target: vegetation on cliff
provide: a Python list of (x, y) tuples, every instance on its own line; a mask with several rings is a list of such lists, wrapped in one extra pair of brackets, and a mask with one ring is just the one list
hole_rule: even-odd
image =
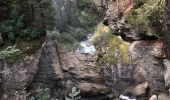
[[(1, 54), (5, 54), (2, 52), (6, 51), (6, 48), (10, 48), (7, 46), (14, 46), (18, 51), (18, 49), (22, 51), (23, 52), (16, 55), (15, 52), (10, 52), (10, 56), (6, 56), (5, 58), (9, 60), (10, 58), (10, 62), (16, 61), (18, 59), (23, 55), (28, 54), (28, 52), (31, 52), (39, 48), (42, 43), (42, 39), (45, 35), (46, 30), (49, 30), (53, 28), (55, 24), (54, 21), (55, 20), (53, 14), (54, 16), (54, 10), (51, 4), (51, 0), (45, 1), (47, 0), (28, 0), (24, 1), (20, 0), (1, 0), (0, 3), (0, 13), (1, 11), (0, 20), (0, 32), (2, 36), (3, 39), (3, 43), (1, 48)], [(3, 57), (4, 59), (4, 55), (0, 55), (1, 60)]]
[[(73, 16), (68, 19), (67, 18), (68, 22), (64, 22), (65, 19), (63, 18), (59, 18), (62, 20), (64, 25), (59, 28), (54, 29), (51, 33), (52, 33), (51, 35), (53, 39), (57, 39), (64, 47), (70, 50), (75, 50), (78, 46), (78, 42), (82, 41), (82, 40), (86, 39), (87, 35), (87, 34), (92, 33), (94, 32), (96, 25), (97, 24), (102, 20), (101, 13), (103, 12), (100, 12), (96, 13), (93, 8), (93, 0), (80, 0), (74, 1), (74, 0), (70, 2), (70, 5), (69, 9), (73, 9), (75, 11), (73, 12), (68, 12), (68, 16), (67, 14), (60, 15), (66, 17)], [(69, 0), (67, 0), (64, 2), (69, 2)], [(73, 4), (77, 6), (70, 6), (72, 5), (74, 5)], [(68, 7), (65, 8), (66, 12), (67, 12), (66, 8)], [(57, 9), (62, 9), (60, 8), (59, 8)], [(58, 15), (57, 17), (59, 17)], [(76, 2), (78, 3), (75, 3)], [(64, 24), (65, 23), (67, 24)]]
[(46, 29), (51, 29), (49, 28), (54, 27), (53, 22), (54, 21), (53, 16), (54, 12), (52, 7), (51, 4), (51, 0), (47, 1), (49, 2), (42, 0), (29, 0), (25, 1), (17, 0), (6, 0), (4, 1), (0, 1), (0, 5), (3, 5), (0, 7), (0, 11), (3, 13), (0, 16), (0, 32), (2, 33), (2, 37), (6, 40), (14, 41), (18, 39), (28, 39), (30, 40), (40, 36), (45, 33)]
[(127, 23), (128, 23), (130, 27), (136, 30), (138, 34), (144, 34), (151, 35), (162, 36), (163, 32), (163, 28), (164, 14), (164, 0), (134, 0), (135, 6), (133, 10), (129, 16), (125, 19), (127, 19)]
[[(106, 26), (101, 23), (100, 23), (97, 28), (94, 35), (93, 34), (92, 40), (93, 44), (94, 44), (97, 51), (96, 60), (97, 64), (102, 65), (108, 63), (117, 63), (119, 59), (120, 61), (121, 59), (122, 63), (127, 64), (129, 63), (128, 52), (128, 45), (129, 45), (128, 43), (124, 41), (120, 38), (112, 34), (112, 33), (108, 26)], [(117, 55), (119, 56), (116, 56)]]

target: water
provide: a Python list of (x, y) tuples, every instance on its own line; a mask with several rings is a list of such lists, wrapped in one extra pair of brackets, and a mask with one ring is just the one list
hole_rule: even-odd
[(92, 38), (92, 34), (88, 34), (87, 39), (88, 40), (82, 41), (79, 43), (80, 47), (75, 51), (81, 53), (92, 54), (93, 55), (96, 51), (95, 46), (94, 48), (94, 44), (93, 46), (91, 42), (90, 41), (91, 36)]
[(135, 98), (131, 98), (127, 96), (121, 94), (120, 97), (121, 99), (126, 100), (137, 100)]

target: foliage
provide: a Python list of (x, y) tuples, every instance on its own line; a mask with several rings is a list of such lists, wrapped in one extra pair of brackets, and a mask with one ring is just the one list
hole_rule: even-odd
[(0, 32), (2, 32), (3, 37), (5, 37), (10, 40), (12, 41), (18, 39), (16, 38), (21, 38), (30, 40), (33, 39), (38, 36), (38, 32), (37, 32), (32, 29), (27, 27), (28, 28), (25, 28), (24, 21), (23, 22), (24, 15), (21, 15), (21, 17), (15, 8), (14, 10), (12, 10), (10, 17), (10, 19), (3, 21), (0, 25)]
[(47, 29), (52, 29), (54, 26), (54, 10), (51, 5), (51, 0), (23, 0), (25, 1), (19, 0), (7, 0), (3, 1), (0, 1), (0, 5), (3, 5), (0, 7), (0, 11), (3, 12), (0, 16), (0, 31), (2, 34), (3, 38), (11, 40), (16, 40), (18, 37), (24, 39), (31, 40), (37, 37), (42, 35), (45, 31)]
[(78, 96), (80, 93), (80, 89), (78, 92), (76, 88), (77, 87), (73, 87), (71, 93), (69, 94), (69, 98), (67, 97), (66, 96), (65, 100), (80, 100), (81, 98), (82, 97)]
[(36, 95), (33, 97), (34, 96), (30, 97), (30, 100), (51, 100), (51, 98), (49, 94), (49, 89), (47, 88), (45, 89), (39, 89), (36, 91)]
[(97, 28), (95, 33), (92, 38), (92, 41), (95, 46), (96, 50), (97, 50), (97, 54), (95, 58), (96, 60), (96, 64), (98, 65), (102, 65), (108, 63), (117, 63), (118, 59), (114, 56), (114, 53), (118, 50), (121, 54), (120, 56), (122, 63), (126, 63), (125, 64), (129, 63), (128, 54), (128, 43), (125, 42), (121, 39), (111, 33), (111, 31), (108, 26), (105, 26), (101, 23), (100, 23)]
[[(136, 30), (138, 34), (142, 34), (155, 35), (159, 36), (163, 34), (163, 25), (164, 15), (164, 11), (162, 3), (162, 0), (147, 0), (141, 7), (134, 9), (134, 11), (128, 16), (127, 21), (130, 27)], [(143, 1), (145, 0), (141, 0), (139, 1)]]
[(75, 40), (79, 41), (78, 42), (83, 40), (87, 37), (88, 31), (84, 30), (86, 29), (73, 27), (70, 26), (69, 28), (69, 32), (72, 37), (76, 39)]
[(88, 9), (86, 9), (82, 11), (78, 11), (77, 14), (79, 22), (79, 25), (84, 28), (90, 31), (92, 27), (96, 27), (95, 26), (99, 21), (100, 20), (99, 16), (94, 14), (95, 13), (91, 13), (92, 11)]
[[(74, 36), (75, 35), (72, 35), (76, 33), (72, 33), (70, 32), (69, 34), (65, 32), (59, 32), (61, 31), (54, 29), (56, 30), (48, 31), (47, 34), (48, 38), (50, 38), (54, 40), (58, 40), (56, 41), (60, 42), (61, 45), (65, 48), (70, 51), (75, 50), (78, 46), (78, 42)], [(80, 36), (82, 35), (76, 34), (76, 36)]]
[(78, 0), (78, 9), (76, 13), (76, 18), (77, 16), (78, 21), (76, 26), (78, 26), (90, 32), (92, 32), (96, 25), (97, 24), (102, 20), (101, 14), (100, 13), (102, 12), (95, 13), (95, 12), (92, 6), (93, 4), (93, 0)]
[[(57, 99), (51, 98), (50, 96), (49, 89), (47, 88), (45, 89), (40, 89), (36, 90), (34, 94), (30, 94), (29, 92), (29, 95), (34, 95), (30, 97), (29, 100), (59, 100)], [(78, 96), (80, 93), (80, 89), (78, 92), (76, 88), (77, 87), (73, 87), (71, 93), (69, 94), (69, 98), (66, 97), (65, 100), (80, 100), (81, 98), (82, 97)]]
[(4, 50), (0, 51), (0, 59), (4, 59), (15, 56), (19, 55), (23, 52), (19, 49), (16, 49), (15, 46), (10, 46), (8, 47)]
[[(72, 50), (76, 49), (77, 45), (78, 47), (78, 42), (82, 41), (82, 40), (86, 39), (87, 34), (91, 33), (93, 32), (96, 25), (101, 19), (97, 14), (93, 13), (94, 12), (91, 6), (92, 6), (92, 1), (94, 0), (78, 0), (76, 1), (77, 5), (77, 8), (73, 8), (75, 9), (76, 12), (70, 15), (68, 14), (71, 18), (67, 20), (71, 20), (71, 22), (63, 25), (58, 25), (61, 27), (57, 27), (52, 30), (51, 29), (51, 34), (47, 34), (53, 39), (55, 39), (65, 46), (67, 49)], [(74, 4), (73, 1), (70, 1), (70, 4)], [(62, 24), (64, 23), (60, 23), (58, 24)], [(70, 8), (70, 9), (74, 9), (72, 8)], [(64, 12), (65, 14), (65, 9)], [(64, 14), (63, 15), (64, 17)], [(61, 20), (62, 22), (62, 19)]]
[[(34, 40), (28, 41), (24, 40), (20, 40), (14, 44), (14, 43), (9, 44), (9, 45), (7, 44), (3, 46), (2, 47), (0, 53), (1, 51), (0, 58), (1, 59), (7, 60), (5, 61), (8, 63), (13, 63), (20, 59), (24, 58), (26, 55), (29, 55), (34, 53), (41, 47), (43, 42), (44, 42), (44, 37), (40, 38), (38, 38)], [(11, 52), (12, 52), (14, 53), (6, 54), (10, 51)], [(19, 52), (16, 52), (17, 51)]]
[(21, 54), (17, 54), (15, 53), (4, 59), (8, 61), (6, 62), (12, 63), (24, 56), (34, 52), (35, 51), (39, 49), (41, 44), (42, 44), (41, 38), (43, 38), (45, 34), (45, 30), (53, 29), (55, 20), (54, 17), (54, 12), (55, 12), (51, 4), (51, 1), (53, 0), (0, 0), (0, 13), (1, 11), (0, 18), (0, 32), (4, 41), (4, 45), (2, 45), (2, 50), (7, 47), (15, 44), (16, 42), (16, 48), (17, 48), (23, 52)]

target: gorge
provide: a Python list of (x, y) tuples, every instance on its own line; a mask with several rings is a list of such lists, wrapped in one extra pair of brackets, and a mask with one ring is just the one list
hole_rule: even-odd
[[(55, 14), (54, 13), (55, 24), (53, 30), (46, 30), (46, 34), (35, 38), (35, 40), (27, 40), (33, 42), (31, 45), (21, 41), (21, 39), (16, 39), (17, 42), (14, 44), (14, 48), (10, 49), (4, 49), (8, 43), (8, 38), (3, 34), (3, 26), (0, 30), (0, 45), (3, 44), (0, 53), (0, 100), (63, 100), (67, 98), (72, 91), (72, 87), (76, 87), (80, 91), (79, 96), (81, 96), (81, 100), (169, 100), (170, 96), (169, 92), (170, 80), (170, 64), (163, 49), (165, 45), (163, 35), (160, 27), (162, 27), (162, 16), (152, 15), (156, 9), (158, 15), (162, 14), (162, 4), (163, 0), (147, 0), (149, 1), (141, 0), (52, 0), (52, 4)], [(2, 51), (17, 52), (23, 55), (16, 60), (12, 57), (12, 62), (5, 59)], [(42, 94), (38, 92), (42, 89), (47, 89), (47, 91)], [(19, 48), (22, 43), (27, 46)], [(33, 25), (38, 26), (38, 23), (32, 22)], [(3, 16), (0, 15), (0, 23)], [(17, 48), (18, 46), (18, 51), (15, 51), (15, 47)], [(40, 13), (42, 18), (43, 13)], [(42, 96), (40, 99), (38, 95)], [(69, 99), (72, 100), (78, 100), (76, 99)], [(168, 17), (169, 12), (167, 12)]]

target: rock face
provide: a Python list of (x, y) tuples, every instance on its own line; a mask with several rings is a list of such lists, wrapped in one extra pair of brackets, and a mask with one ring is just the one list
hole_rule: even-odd
[(36, 72), (38, 67), (37, 67), (39, 60), (40, 55), (38, 51), (37, 54), (33, 55), (29, 57), (25, 57), (25, 58), (19, 61), (18, 61), (14, 64), (6, 64), (5, 61), (0, 61), (0, 69), (1, 67), (0, 74), (0, 78), (1, 82), (0, 87), (1, 87), (0, 94), (2, 95), (0, 99), (3, 100), (19, 100), (17, 99), (19, 95), (20, 94), (17, 94), (30, 85)]
[(106, 25), (108, 25), (115, 35), (118, 35), (122, 37), (123, 39), (128, 41), (129, 40), (133, 40), (134, 36), (133, 32), (134, 33), (131, 29), (130, 30), (126, 24), (125, 24), (123, 19), (121, 19), (124, 15), (125, 17), (124, 13), (127, 12), (126, 9), (131, 9), (133, 8), (133, 4), (132, 4), (131, 0), (116, 0), (116, 2), (114, 3), (109, 4), (108, 7), (107, 11), (106, 12), (106, 16), (105, 16), (103, 24)]
[(5, 62), (1, 62), (0, 64), (3, 69), (1, 69), (1, 73), (0, 77), (2, 80), (1, 84), (0, 84), (2, 88), (0, 92), (3, 96), (2, 100), (18, 100), (19, 96), (19, 94), (18, 95), (17, 97), (16, 93), (21, 93), (22, 93), (23, 89), (30, 90), (35, 90), (41, 88), (49, 88), (51, 96), (56, 97), (60, 100), (64, 100), (65, 96), (68, 96), (68, 94), (73, 86), (77, 87), (81, 92), (82, 100), (108, 100), (114, 96), (109, 94), (111, 94), (111, 90), (110, 88), (106, 86), (104, 78), (98, 73), (96, 71), (95, 66), (93, 62), (93, 60), (90, 55), (74, 54), (68, 53), (60, 48), (58, 44), (53, 41), (47, 41), (39, 52), (29, 57), (24, 58), (24, 59), (15, 63), (11, 65), (6, 64)]
[(122, 37), (122, 39), (128, 42), (130, 42), (138, 40), (154, 40), (159, 39), (155, 36), (150, 36), (143, 34), (137, 34), (137, 32), (133, 29), (129, 28), (129, 27), (126, 22), (125, 20), (126, 16), (130, 13), (134, 6), (134, 2), (133, 4), (132, 0), (115, 0), (117, 1), (113, 3), (109, 3), (108, 6), (108, 8), (106, 12), (106, 15), (104, 19), (103, 24), (109, 26), (113, 33), (114, 34)]
[[(120, 62), (117, 63), (119, 64), (112, 65), (112, 67), (113, 68), (109, 69), (111, 67), (105, 67), (103, 71), (107, 81), (106, 83), (110, 86), (112, 87), (113, 92), (115, 95), (119, 95), (122, 94), (123, 96), (127, 96), (130, 98), (136, 98), (139, 100), (150, 99), (146, 97), (148, 97), (153, 94), (167, 93), (167, 89), (165, 88), (164, 71), (165, 70), (164, 67), (163, 60), (161, 59), (160, 58), (162, 48), (162, 44), (161, 40), (157, 40), (153, 41), (137, 41), (132, 43), (129, 47), (129, 52), (130, 60), (131, 58), (130, 64), (125, 65)], [(168, 82), (168, 76), (169, 74), (167, 72), (166, 76), (167, 84)], [(143, 96), (144, 94), (144, 98)]]
[(101, 75), (100, 75), (94, 70), (95, 66), (93, 62), (92, 58), (88, 58), (91, 56), (87, 55), (77, 54), (78, 55), (68, 53), (62, 50), (58, 45), (51, 41), (50, 41), (45, 44), (45, 45), (42, 51), (40, 61), (38, 66), (38, 70), (35, 76), (33, 81), (32, 86), (36, 88), (38, 87), (43, 88), (50, 88), (51, 92), (52, 95), (57, 97), (61, 100), (63, 100), (64, 99), (66, 94), (68, 94), (73, 86), (77, 87), (81, 92), (82, 99), (87, 100), (94, 98), (98, 98), (96, 99), (101, 100), (105, 98), (110, 98), (105, 95), (111, 92), (109, 88), (105, 86), (105, 82)]
[[(161, 59), (163, 45), (162, 40), (157, 40), (158, 38), (154, 36), (141, 35), (137, 34), (134, 30), (129, 28), (124, 19), (124, 17), (126, 17), (133, 7), (133, 2), (130, 1), (132, 0), (115, 0), (120, 2), (110, 3), (109, 3), (105, 18), (103, 23), (108, 26), (109, 26), (115, 35), (121, 36), (124, 41), (127, 41), (132, 43), (129, 47), (130, 65), (121, 65), (120, 63), (113, 65), (113, 67), (110, 72), (111, 74), (112, 72), (112, 82), (116, 84), (112, 85), (113, 89), (116, 90), (124, 95), (129, 94), (133, 96), (137, 93), (132, 93), (132, 92), (135, 88), (137, 86), (142, 83), (147, 82), (148, 82), (148, 87), (149, 90), (146, 91), (147, 96), (153, 95), (157, 95), (161, 93), (165, 93), (166, 94), (168, 90), (168, 89), (164, 87), (169, 87), (169, 62), (165, 62), (166, 68), (165, 70), (165, 67), (163, 63), (163, 59)], [(140, 100), (144, 100), (145, 99), (140, 96), (136, 97)], [(118, 89), (115, 88), (116, 85)], [(166, 39), (167, 41), (170, 39)], [(117, 84), (119, 83), (120, 85)], [(149, 99), (148, 97), (147, 100)]]
[(155, 50), (161, 51), (161, 46), (157, 46), (160, 45), (161, 45), (159, 41), (138, 41), (133, 43), (132, 43), (130, 51), (130, 55), (131, 54), (134, 66), (137, 68), (138, 72), (142, 74), (147, 81), (148, 81), (150, 89), (152, 94), (158, 94), (164, 90), (165, 90), (164, 77), (164, 67), (163, 63), (161, 59), (155, 57), (154, 54)]

